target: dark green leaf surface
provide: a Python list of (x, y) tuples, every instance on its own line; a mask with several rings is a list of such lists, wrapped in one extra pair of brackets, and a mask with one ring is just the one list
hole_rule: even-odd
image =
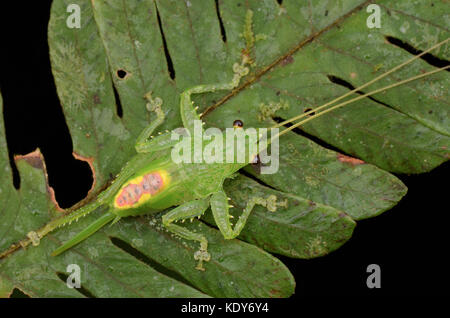
[[(246, 127), (267, 127), (275, 124), (272, 118), (287, 119), (348, 92), (348, 88), (329, 81), (334, 76), (356, 87), (410, 58), (412, 54), (386, 41), (387, 37), (394, 37), (422, 51), (449, 36), (449, 22), (441, 17), (446, 8), (445, 2), (425, 1), (412, 5), (406, 1), (377, 1), (381, 8), (382, 29), (369, 29), (366, 25), (368, 1), (314, 1), (307, 5), (301, 1), (283, 1), (281, 7), (276, 0), (240, 1), (218, 1), (219, 14), (225, 30), (226, 43), (221, 32), (215, 1), (193, 0), (94, 1), (58, 0), (53, 3), (48, 33), (52, 69), (58, 93), (72, 137), (75, 155), (92, 163), (95, 182), (92, 198), (134, 153), (134, 142), (140, 131), (155, 117), (146, 110), (144, 95), (149, 91), (162, 98), (166, 119), (160, 130), (180, 127), (179, 94), (188, 87), (200, 84), (229, 82), (233, 76), (232, 64), (241, 61), (244, 49), (254, 62), (237, 91), (202, 94), (195, 97), (207, 125), (223, 128), (232, 126), (234, 120), (241, 119)], [(212, 260), (205, 265), (206, 272), (195, 271), (193, 255), (198, 245), (172, 236), (160, 227), (160, 216), (127, 219), (104, 229), (58, 258), (48, 256), (54, 248), (84, 228), (98, 216), (97, 212), (42, 239), (39, 246), (20, 249), (0, 261), (0, 296), (8, 296), (15, 287), (34, 297), (77, 297), (89, 295), (100, 297), (287, 297), (294, 293), (295, 282), (287, 268), (267, 251), (299, 258), (310, 258), (324, 255), (338, 248), (351, 237), (356, 220), (372, 217), (392, 208), (406, 194), (406, 187), (391, 173), (419, 173), (428, 171), (449, 159), (448, 73), (443, 72), (374, 96), (375, 100), (365, 99), (319, 118), (280, 139), (280, 169), (275, 175), (261, 175), (251, 167), (244, 168), (246, 175), (227, 181), (225, 189), (235, 207), (231, 212), (236, 216), (240, 214), (250, 196), (276, 195), (279, 201), (287, 200), (287, 207), (279, 207), (275, 213), (257, 205), (238, 240), (225, 241), (217, 230), (200, 221), (183, 225), (207, 235)], [(58, 214), (47, 187), (43, 161), (39, 153), (16, 160), (22, 181), (19, 191), (13, 187), (2, 126), (0, 126), (0, 188), (0, 252), (24, 238), (29, 231), (37, 230)], [(366, 92), (433, 69), (426, 61), (419, 60), (368, 88)], [(67, 287), (63, 278), (68, 264), (80, 264), (84, 293)], [(81, 6), (81, 29), (68, 29), (66, 7), (73, 2)], [(433, 52), (438, 59), (448, 58), (448, 44)], [(208, 211), (204, 221), (214, 225)], [(117, 116), (119, 103), (124, 116)]]

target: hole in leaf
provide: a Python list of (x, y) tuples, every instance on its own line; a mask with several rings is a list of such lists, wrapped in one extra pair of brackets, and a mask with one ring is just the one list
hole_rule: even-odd
[[(2, 51), (4, 61), (0, 78), (0, 84), (4, 105), (4, 118), (6, 139), (13, 175), (14, 187), (19, 188), (24, 181), (24, 177), (20, 177), (13, 161), (14, 155), (31, 153), (39, 147), (45, 159), (48, 174), (49, 184), (55, 191), (56, 197), (61, 207), (68, 207), (79, 201), (85, 197), (92, 185), (92, 173), (88, 164), (75, 159), (72, 154), (73, 150), (72, 140), (56, 90), (54, 79), (51, 69), (48, 48), (47, 30), (50, 13), (50, 0), (38, 3), (30, 2), (30, 7), (22, 13), (23, 21), (27, 21), (34, 27), (16, 29), (12, 32), (3, 32), (2, 42), (8, 49)], [(33, 47), (33, 54), (30, 56), (29, 47)], [(29, 40), (23, 42), (24, 37)]]
[[(336, 84), (347, 88), (351, 90), (355, 89), (355, 87), (351, 84), (343, 79), (333, 75), (327, 75), (328, 78), (331, 82)], [(364, 94), (363, 92), (358, 90), (358, 91), (355, 92), (359, 94)]]
[(117, 77), (121, 79), (124, 79), (128, 74), (125, 70), (121, 69), (120, 69), (115, 73), (117, 73)]
[(224, 27), (220, 12), (219, 4), (219, 0), (215, 0), (216, 11), (219, 22), (220, 27), (221, 35), (223, 42), (227, 42), (226, 32)]
[[(307, 108), (304, 110), (304, 114), (305, 113), (309, 112), (313, 110), (312, 108)], [(307, 115), (307, 116), (311, 116), (315, 115), (315, 112), (312, 112)]]
[[(93, 294), (81, 285), (80, 288), (72, 288), (75, 290), (86, 297), (91, 298), (97, 298)], [(60, 280), (66, 283), (69, 276), (65, 273), (60, 272), (56, 272), (56, 274)]]
[(173, 80), (175, 79), (175, 72), (173, 64), (168, 48), (166, 40), (163, 29), (159, 11), (157, 6), (155, 2), (155, 4), (157, 15), (157, 19), (159, 28), (163, 43), (164, 51), (166, 59), (167, 66), (170, 78)]
[(123, 116), (123, 109), (121, 104), (120, 97), (117, 91), (116, 87), (113, 82), (112, 86), (115, 100), (116, 109), (116, 113), (119, 118), (122, 118)]
[(19, 289), (18, 288), (14, 288), (10, 296), (8, 297), (13, 298), (31, 298), (31, 297), (24, 293)]
[[(394, 37), (390, 36), (385, 36), (386, 40), (390, 43), (398, 47), (403, 49), (408, 52), (414, 55), (417, 55), (423, 52), (422, 50), (419, 50), (414, 47), (408, 43)], [(441, 68), (449, 65), (450, 63), (449, 61), (439, 58), (430, 53), (426, 53), (421, 57), (420, 58), (425, 61), (429, 64), (436, 67)], [(449, 72), (448, 68), (446, 71)]]
[[(299, 127), (296, 127), (291, 131), (299, 135), (309, 139), (319, 145), (327, 149), (335, 151), (339, 153), (345, 153), (341, 150), (327, 143), (319, 138), (308, 133)], [(277, 122), (278, 123), (284, 122), (286, 120), (280, 117), (273, 117), (273, 120)], [(288, 128), (292, 126), (294, 124), (290, 123), (287, 123), (282, 126)]]
[[(267, 187), (274, 190), (280, 191), (280, 190), (268, 184), (254, 176), (254, 175), (243, 169), (242, 169), (238, 171), (245, 176), (253, 180), (259, 184), (263, 186)], [(256, 164), (259, 165), (261, 165), (261, 163)]]
[[(12, 145), (10, 143), (11, 139), (8, 135), (7, 122), (9, 123), (8, 116), (7, 112), (5, 111), (5, 107), (3, 104), (3, 117), (5, 129), (5, 136), (8, 153), (8, 157), (11, 170), (12, 173), (13, 185), (16, 190), (20, 189), (20, 184), (21, 182), (19, 173), (16, 165), (14, 159), (14, 154)], [(5, 93), (3, 91), (3, 102), (4, 100), (4, 95)]]
[(144, 263), (161, 273), (178, 281), (188, 285), (196, 289), (192, 284), (183, 277), (176, 272), (169, 269), (165, 267), (158, 262), (150, 258), (146, 255), (142, 253), (138, 250), (125, 241), (122, 240), (116, 237), (109, 237), (112, 243), (116, 246), (134, 257)]
[(7, 149), (8, 147), (9, 156), (9, 160), (12, 173), (13, 183), (13, 185), (16, 190), (20, 189), (20, 185), (21, 181), (20, 179), (20, 175), (16, 166), (12, 155), (11, 154), (10, 148), (8, 144)]
[[(352, 84), (348, 82), (343, 79), (333, 75), (327, 75), (328, 79), (333, 83), (347, 88), (350, 90), (354, 90), (355, 88)], [(375, 98), (371, 96), (369, 96), (365, 97), (373, 101), (389, 108), (394, 109), (393, 107), (383, 102), (378, 100)], [(366, 93), (362, 91), (357, 90), (359, 91), (354, 92), (361, 95), (363, 95)]]

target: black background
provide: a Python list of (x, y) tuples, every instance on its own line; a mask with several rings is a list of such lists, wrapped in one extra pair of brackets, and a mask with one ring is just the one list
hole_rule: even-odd
[[(408, 194), (395, 208), (375, 218), (359, 222), (350, 241), (338, 250), (325, 257), (311, 260), (299, 260), (280, 257), (294, 275), (297, 283), (296, 292), (288, 302), (294, 305), (309, 299), (320, 299), (326, 302), (332, 299), (344, 299), (352, 303), (361, 300), (373, 301), (430, 295), (446, 285), (445, 281), (448, 274), (448, 262), (443, 259), (448, 252), (447, 224), (443, 218), (449, 211), (447, 203), (449, 166), (448, 162), (430, 173), (414, 176), (398, 176), (409, 188)], [(75, 160), (72, 155), (72, 145), (69, 132), (60, 106), (50, 68), (47, 39), (47, 28), (51, 1), (17, 1), (14, 8), (1, 1), (1, 62), (0, 86), (4, 101), (4, 114), (9, 155), (25, 154), (39, 147), (44, 155), (49, 175), (49, 183), (55, 190), (57, 199), (62, 207), (68, 207), (85, 196), (93, 181), (86, 163)], [(370, 289), (366, 288), (367, 266), (373, 263), (381, 266), (381, 289)], [(20, 183), (16, 174), (15, 185)]]

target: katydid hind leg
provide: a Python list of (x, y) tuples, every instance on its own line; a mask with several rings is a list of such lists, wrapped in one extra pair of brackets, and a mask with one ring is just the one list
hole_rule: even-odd
[(67, 250), (83, 241), (96, 232), (101, 228), (108, 223), (112, 221), (116, 218), (115, 213), (107, 212), (95, 221), (68, 241), (62, 245), (53, 252), (52, 251), (52, 256), (56, 256), (62, 253)]
[(209, 205), (209, 199), (201, 199), (187, 202), (175, 208), (163, 215), (162, 222), (165, 228), (171, 232), (185, 239), (197, 241), (200, 243), (200, 248), (194, 255), (194, 259), (199, 261), (196, 269), (204, 271), (203, 262), (210, 260), (210, 255), (207, 250), (208, 242), (205, 236), (199, 233), (195, 233), (182, 226), (173, 223), (179, 221), (185, 222), (183, 221), (187, 219), (192, 219), (195, 217), (199, 217), (205, 212)]

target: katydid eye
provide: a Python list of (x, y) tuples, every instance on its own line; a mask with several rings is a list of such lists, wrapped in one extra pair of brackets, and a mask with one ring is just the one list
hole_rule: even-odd
[(243, 123), (242, 121), (238, 119), (237, 121), (236, 119), (233, 123), (233, 127), (236, 128), (242, 128), (244, 124)]

